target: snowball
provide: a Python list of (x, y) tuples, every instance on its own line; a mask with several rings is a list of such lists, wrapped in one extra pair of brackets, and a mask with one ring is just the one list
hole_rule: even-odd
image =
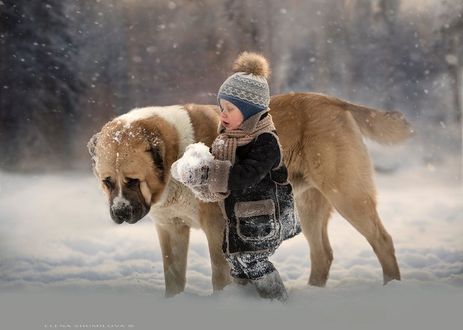
[(210, 164), (214, 159), (213, 155), (209, 152), (209, 147), (200, 142), (199, 143), (191, 144), (187, 147), (183, 156), (175, 162), (173, 164), (171, 168), (171, 173), (173, 178), (183, 183), (187, 183), (187, 179), (189, 178), (191, 173), (196, 169), (201, 167)]

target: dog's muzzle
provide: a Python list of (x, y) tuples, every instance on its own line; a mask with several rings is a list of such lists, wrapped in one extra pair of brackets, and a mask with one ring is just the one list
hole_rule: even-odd
[(111, 205), (110, 210), (111, 217), (113, 221), (119, 224), (126, 222), (130, 224), (134, 224), (144, 217), (149, 211), (149, 207), (141, 203), (129, 203), (127, 200), (122, 203), (117, 201)]

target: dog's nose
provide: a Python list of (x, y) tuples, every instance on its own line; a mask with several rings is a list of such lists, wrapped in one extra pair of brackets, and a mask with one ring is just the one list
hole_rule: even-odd
[(128, 222), (131, 220), (131, 214), (132, 216), (131, 208), (129, 207), (122, 207), (118, 208), (111, 208), (111, 213), (113, 216), (113, 220), (120, 224), (121, 223), (125, 221)]

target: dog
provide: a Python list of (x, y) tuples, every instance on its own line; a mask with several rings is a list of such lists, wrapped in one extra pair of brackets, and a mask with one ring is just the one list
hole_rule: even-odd
[[(271, 113), (283, 148), (283, 155), (293, 187), (303, 233), (309, 243), (311, 268), (308, 284), (322, 287), (326, 285), (333, 256), (327, 232), (327, 226), (332, 210), (336, 209), (347, 221), (365, 237), (372, 247), (382, 267), (384, 284), (401, 278), (392, 239), (384, 227), (377, 212), (373, 168), (362, 135), (379, 143), (389, 145), (400, 143), (413, 135), (413, 129), (400, 112), (383, 112), (318, 93), (290, 93), (273, 96), (270, 102)], [(134, 224), (148, 214), (154, 219), (162, 251), (165, 280), (166, 296), (172, 296), (183, 291), (186, 283), (186, 268), (190, 228), (200, 228), (206, 233), (212, 266), (212, 283), (214, 291), (222, 289), (231, 282), (228, 265), (221, 250), (225, 222), (217, 203), (204, 203), (194, 198), (192, 192), (170, 176), (170, 169), (173, 162), (181, 157), (187, 146), (192, 143), (201, 142), (210, 146), (217, 135), (219, 120), (219, 107), (212, 105), (187, 104), (183, 105), (135, 109), (110, 121), (90, 139), (88, 146), (93, 162), (93, 170), (108, 198), (111, 218), (118, 224), (125, 223)]]

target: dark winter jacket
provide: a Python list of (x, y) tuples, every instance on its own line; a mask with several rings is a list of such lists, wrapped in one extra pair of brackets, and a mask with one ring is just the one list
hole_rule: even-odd
[(236, 148), (235, 164), (230, 168), (228, 180), (228, 188), (230, 193), (226, 199), (219, 203), (228, 220), (224, 235), (223, 250), (227, 254), (264, 251), (276, 248), (283, 240), (294, 236), (301, 231), (298, 214), (295, 207), (291, 184), (287, 180), (288, 175), (286, 166), (280, 161), (282, 157), (276, 132), (259, 134), (251, 143)]

